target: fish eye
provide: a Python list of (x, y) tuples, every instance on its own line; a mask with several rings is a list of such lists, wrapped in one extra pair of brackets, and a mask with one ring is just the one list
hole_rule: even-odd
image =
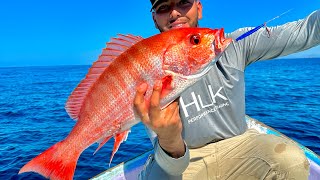
[(201, 40), (200, 35), (198, 34), (194, 34), (196, 35), (192, 35), (190, 38), (190, 43), (194, 45), (196, 45), (200, 44)]

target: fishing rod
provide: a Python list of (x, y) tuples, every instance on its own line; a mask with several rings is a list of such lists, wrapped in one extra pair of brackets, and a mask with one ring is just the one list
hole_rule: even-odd
[[(278, 18), (279, 18), (285, 14), (286, 14), (292, 10), (293, 9), (290, 9), (285, 12), (273, 18), (258, 26), (252, 29), (241, 35), (237, 38), (236, 37), (236, 41), (237, 41), (241, 40), (257, 31), (262, 28), (267, 26), (266, 25), (266, 24)], [(269, 34), (269, 31), (268, 32)]]

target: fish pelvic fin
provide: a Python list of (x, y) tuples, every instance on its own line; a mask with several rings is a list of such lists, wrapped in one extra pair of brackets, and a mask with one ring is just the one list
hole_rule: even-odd
[(86, 76), (79, 84), (74, 90), (69, 97), (66, 103), (65, 108), (67, 112), (72, 119), (78, 120), (81, 109), (82, 106), (90, 90), (95, 83), (107, 68), (115, 59), (132, 46), (144, 39), (140, 36), (128, 35), (123, 35), (119, 34), (117, 38), (111, 38), (111, 42), (107, 43), (106, 49), (103, 49), (102, 53), (99, 57), (97, 61), (93, 63)]
[(72, 180), (73, 178), (76, 167), (77, 162), (79, 157), (81, 153), (81, 151), (77, 151), (70, 153), (69, 152), (67, 156), (64, 152), (66, 152), (65, 148), (64, 141), (61, 141), (54, 145), (30, 161), (20, 169), (19, 174), (26, 172), (36, 172), (49, 179), (56, 180)]
[(116, 134), (114, 138), (115, 140), (113, 149), (110, 160), (109, 164), (109, 168), (110, 167), (112, 160), (115, 154), (118, 150), (120, 146), (120, 145), (124, 140), (125, 142), (127, 138), (130, 131), (131, 130), (127, 130), (125, 131), (121, 132), (123, 133)]
[(104, 138), (99, 144), (99, 146), (98, 147), (93, 154), (94, 156), (98, 150), (99, 151), (104, 144), (111, 139), (112, 136), (111, 136)]

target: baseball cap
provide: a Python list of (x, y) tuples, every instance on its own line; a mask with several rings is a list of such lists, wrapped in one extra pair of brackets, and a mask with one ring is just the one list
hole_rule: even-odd
[(151, 10), (152, 12), (152, 9), (161, 1), (159, 0), (150, 0), (150, 1), (152, 5)]
[(151, 12), (153, 8), (161, 2), (161, 0), (150, 0), (150, 1), (152, 5), (151, 9), (150, 10)]

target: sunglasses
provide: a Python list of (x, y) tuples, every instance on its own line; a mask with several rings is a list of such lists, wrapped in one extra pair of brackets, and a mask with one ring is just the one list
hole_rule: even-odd
[(161, 2), (152, 9), (151, 12), (153, 12), (157, 14), (164, 14), (169, 13), (174, 9), (178, 10), (179, 11), (184, 11), (191, 8), (192, 7), (195, 0), (179, 0), (178, 2), (174, 2), (166, 1)]

